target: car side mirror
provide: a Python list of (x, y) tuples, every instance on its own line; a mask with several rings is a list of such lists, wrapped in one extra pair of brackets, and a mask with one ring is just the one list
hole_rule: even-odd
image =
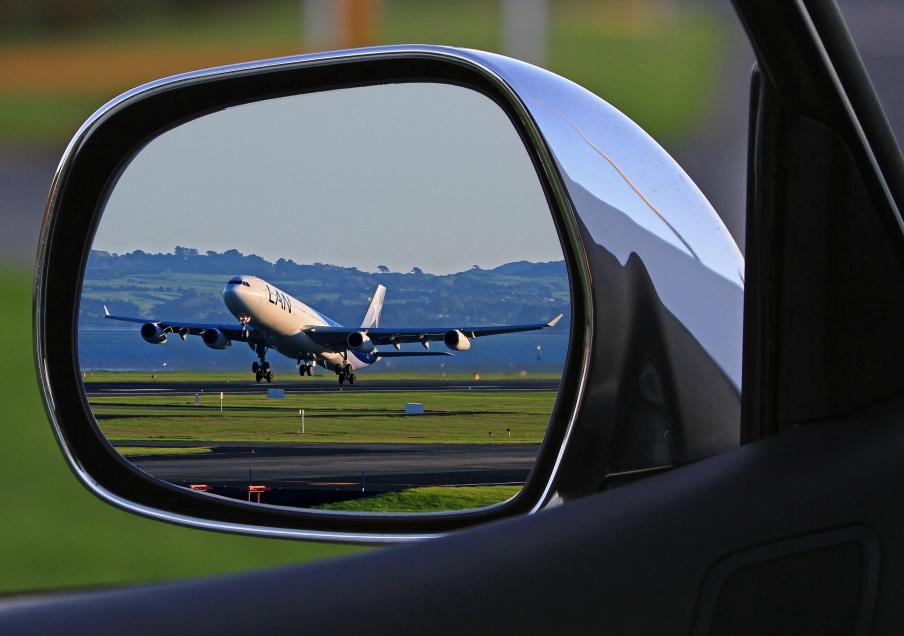
[[(603, 100), (556, 74), (495, 54), (433, 46), (392, 46), (300, 56), (198, 71), (146, 84), (111, 100), (81, 127), (67, 149), (51, 188), (39, 249), (35, 294), (36, 360), (47, 409), (65, 455), (79, 479), (100, 498), (132, 512), (190, 526), (271, 536), (378, 543), (423, 538), (557, 504), (716, 454), (739, 444), (744, 259), (716, 213), (680, 167), (636, 124)], [(492, 377), (456, 363), (496, 338), (503, 356), (529, 352)], [(370, 499), (375, 478), (382, 494), (439, 486), (439, 503), (423, 512)], [(412, 365), (383, 388), (385, 399), (357, 371), (380, 361)], [(284, 380), (269, 366), (278, 352), (296, 374), (327, 373), (330, 387)], [(254, 358), (240, 379), (210, 366), (223, 350)], [(410, 273), (370, 272), (349, 254), (396, 257)], [(455, 281), (476, 280), (474, 291), (450, 309), (434, 309), (441, 292), (454, 295)], [(524, 334), (556, 336), (546, 360)], [(487, 498), (453, 499), (450, 489), (478, 488)], [(315, 297), (350, 319), (335, 320), (308, 299)], [(513, 305), (505, 289), (532, 290)], [(200, 317), (160, 313), (193, 306)], [(378, 464), (348, 459), (380, 452)], [(315, 263), (320, 248), (337, 259)], [(171, 365), (158, 351), (184, 356)]]

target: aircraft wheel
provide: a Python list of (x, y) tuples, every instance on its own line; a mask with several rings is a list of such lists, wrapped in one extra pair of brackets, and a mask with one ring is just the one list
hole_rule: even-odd
[(268, 369), (265, 374), (265, 378), (268, 383), (272, 382), (273, 380), (273, 375), (272, 371)]
[(348, 377), (349, 376), (353, 375), (353, 370), (351, 364), (346, 364), (345, 369), (345, 373)]
[(252, 372), (256, 373), (259, 371), (260, 367), (258, 361), (254, 361), (251, 366)]
[(264, 360), (263, 362), (262, 360), (261, 366), (263, 370), (268, 371), (270, 368), (270, 364), (268, 361)]
[(309, 377), (313, 375), (313, 365), (308, 365), (306, 368), (307, 375), (309, 376)]
[(299, 375), (303, 377), (304, 376), (306, 375), (306, 366), (302, 365), (300, 365), (299, 368)]
[(349, 384), (354, 385), (356, 381), (356, 374), (353, 373), (348, 376), (348, 378)]
[(257, 382), (261, 382), (262, 378), (263, 378), (263, 374), (262, 370), (258, 369), (255, 374), (255, 377)]
[(344, 384), (346, 378), (345, 377), (344, 373), (340, 373), (338, 377), (338, 380), (340, 385)]

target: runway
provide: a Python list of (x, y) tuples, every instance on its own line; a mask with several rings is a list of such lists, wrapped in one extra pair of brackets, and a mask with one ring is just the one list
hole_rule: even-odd
[(539, 444), (401, 444), (263, 443), (259, 444), (212, 442), (130, 442), (122, 446), (171, 447), (203, 446), (211, 448), (211, 452), (199, 455), (163, 456), (133, 456), (128, 459), (151, 475), (178, 485), (204, 484), (212, 487), (215, 493), (244, 499), (249, 485), (265, 485), (272, 489), (263, 496), (262, 502), (286, 505), (305, 506), (420, 486), (453, 485), (519, 484), (525, 481), (537, 455)]
[(197, 393), (256, 394), (266, 393), (267, 389), (283, 389), (288, 394), (303, 394), (345, 392), (457, 392), (468, 391), (483, 392), (544, 391), (559, 390), (559, 380), (529, 380), (466, 381), (420, 380), (368, 380), (364, 376), (354, 385), (339, 385), (335, 377), (325, 378), (301, 378), (289, 381), (276, 381), (271, 384), (252, 381), (171, 382), (163, 380), (140, 382), (85, 382), (85, 390), (89, 396), (180, 395), (193, 395)]
[[(539, 449), (539, 444), (496, 444), (280, 442), (164, 441), (148, 439), (119, 443), (129, 447), (205, 447), (211, 452), (187, 455), (130, 455), (128, 459), (153, 476), (181, 486), (201, 484), (211, 487), (213, 493), (246, 500), (249, 485), (264, 485), (270, 489), (261, 498), (262, 503), (304, 507), (421, 486), (452, 485), (522, 484), (528, 476)], [(270, 384), (251, 381), (202, 381), (86, 382), (85, 387), (89, 397), (184, 396), (204, 394), (263, 395), (269, 389), (283, 389), (289, 395), (345, 393), (529, 392), (558, 390), (559, 380), (444, 381), (440, 380), (363, 380), (354, 386), (339, 386), (334, 376), (299, 378)], [(159, 410), (185, 407), (158, 405)], [(131, 405), (123, 404), (117, 407), (126, 410)], [(145, 409), (146, 405), (138, 404), (135, 409)]]

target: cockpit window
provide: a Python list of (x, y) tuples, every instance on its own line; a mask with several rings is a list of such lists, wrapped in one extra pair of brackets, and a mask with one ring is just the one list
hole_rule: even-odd
[(239, 278), (233, 278), (233, 279), (228, 280), (227, 285), (235, 285), (240, 284), (246, 287), (250, 287), (250, 284), (246, 281), (242, 280)]

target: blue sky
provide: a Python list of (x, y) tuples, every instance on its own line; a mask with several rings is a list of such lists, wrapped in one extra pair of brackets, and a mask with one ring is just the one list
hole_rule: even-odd
[(547, 261), (563, 258), (540, 183), (522, 143), (504, 112), (484, 95), (458, 86), (420, 83), (371, 86), (289, 97), (239, 106), (194, 120), (157, 137), (136, 156), (112, 191), (93, 248), (119, 253), (140, 249), (151, 252), (169, 252), (177, 245), (220, 251), (233, 248), (274, 260), (283, 256), (304, 264), (317, 261), (372, 270), (382, 264), (401, 272), (416, 266), (433, 273), (460, 271), (476, 264), (486, 268), (517, 260)]

